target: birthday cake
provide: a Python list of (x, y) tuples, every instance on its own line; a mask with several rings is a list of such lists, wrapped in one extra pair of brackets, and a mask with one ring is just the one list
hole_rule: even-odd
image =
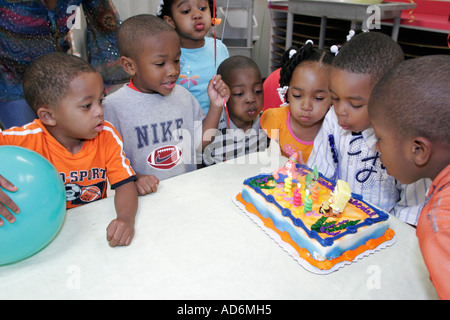
[(326, 178), (317, 172), (317, 168), (311, 169), (304, 165), (296, 164), (295, 155), (288, 160), (285, 166), (276, 170), (270, 174), (263, 174), (246, 179), (242, 191), (236, 197), (235, 202), (242, 210), (287, 251), (304, 267), (310, 271), (323, 274), (332, 272), (348, 264), (385, 247), (391, 245), (395, 242), (395, 232), (389, 228), (389, 215), (385, 212), (364, 201), (360, 195), (353, 194), (345, 181), (339, 180), (335, 182)]

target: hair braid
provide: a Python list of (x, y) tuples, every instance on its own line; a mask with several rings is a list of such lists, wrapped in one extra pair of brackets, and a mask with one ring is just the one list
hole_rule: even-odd
[[(327, 64), (331, 64), (333, 58), (332, 54), (323, 50), (315, 49), (312, 42), (307, 41), (307, 43), (299, 49), (295, 46), (290, 47), (283, 55), (282, 60), (281, 59), (282, 65), (280, 75), (280, 82), (279, 80), (280, 87), (288, 86), (292, 77), (292, 75), (296, 67), (301, 63), (305, 61), (316, 61), (319, 63)], [(291, 58), (292, 50), (296, 51)]]

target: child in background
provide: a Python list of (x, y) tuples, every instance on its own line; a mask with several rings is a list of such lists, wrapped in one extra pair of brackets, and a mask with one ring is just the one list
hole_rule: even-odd
[(450, 135), (450, 55), (436, 55), (407, 60), (386, 75), (375, 87), (369, 101), (369, 113), (372, 126), (377, 138), (377, 149), (381, 154), (380, 158), (389, 173), (402, 183), (408, 184), (424, 178), (432, 179), (433, 183), (428, 193), (425, 205), (420, 214), (417, 226), (417, 234), (421, 251), (430, 274), (431, 279), (438, 294), (441, 299), (450, 299)]
[(212, 143), (205, 148), (203, 155), (203, 161), (205, 165), (209, 165), (225, 161), (243, 155), (254, 152), (266, 150), (268, 143), (268, 138), (264, 131), (260, 130), (259, 116), (264, 104), (263, 87), (263, 83), (260, 71), (257, 65), (252, 59), (242, 56), (232, 56), (224, 61), (218, 68), (218, 74), (222, 76), (223, 81), (229, 86), (231, 93), (227, 106), (228, 113), (224, 110), (220, 119), (217, 132)]
[(330, 52), (325, 51), (314, 48), (312, 41), (308, 40), (302, 48), (298, 49), (293, 47), (284, 53), (284, 63), (280, 75), (280, 90), (287, 90), (286, 96), (286, 102), (281, 107), (266, 110), (261, 117), (261, 126), (271, 138), (279, 141), (282, 155), (288, 158), (294, 154), (298, 154), (300, 163), (306, 163), (313, 146), (314, 139), (320, 129), (324, 117), (331, 105), (331, 96), (329, 92), (329, 72), (333, 56)]
[(228, 50), (224, 44), (219, 40), (215, 40), (207, 35), (212, 25), (212, 12), (213, 1), (201, 0), (161, 0), (157, 15), (171, 25), (177, 32), (180, 38), (181, 44), (181, 68), (180, 77), (177, 82), (189, 90), (199, 102), (205, 114), (207, 114), (210, 104), (209, 98), (206, 93), (209, 80), (216, 74), (217, 68), (229, 55)]
[(107, 236), (110, 246), (129, 245), (134, 235), (134, 225), (138, 202), (137, 190), (134, 181), (136, 177), (123, 151), (121, 138), (112, 125), (104, 121), (102, 103), (104, 92), (103, 81), (99, 73), (85, 61), (75, 56), (63, 53), (52, 53), (36, 59), (26, 70), (23, 84), (24, 96), (39, 118), (32, 123), (0, 132), (0, 145), (15, 145), (31, 149), (42, 155), (54, 165), (60, 174), (66, 187), (68, 209), (106, 197), (107, 178), (115, 192), (115, 201), (117, 216), (107, 227)]
[(388, 36), (379, 32), (364, 32), (355, 36), (340, 49), (334, 60), (330, 76), (330, 89), (334, 105), (326, 116), (321, 129), (314, 142), (313, 150), (307, 163), (309, 167), (316, 167), (325, 177), (335, 180), (340, 179), (349, 183), (353, 193), (362, 195), (365, 200), (396, 216), (402, 221), (415, 225), (421, 205), (423, 205), (425, 191), (429, 183), (422, 180), (413, 185), (399, 185), (393, 176), (389, 176), (379, 159), (379, 154), (376, 149), (376, 137), (370, 124), (367, 106), (372, 90), (377, 82), (392, 68), (404, 60), (404, 54), (400, 46)]
[(197, 164), (201, 163), (200, 159), (201, 153), (208, 143), (202, 139), (204, 131), (217, 128), (224, 101), (229, 99), (229, 89), (219, 76), (215, 76), (211, 79), (207, 91), (211, 101), (211, 106), (206, 117), (197, 101), (190, 92), (176, 83), (180, 70), (179, 61), (181, 53), (179, 36), (171, 26), (155, 16), (144, 14), (131, 17), (123, 22), (118, 31), (118, 42), (121, 62), (124, 69), (132, 77), (130, 83), (105, 98), (105, 118), (113, 123), (123, 138), (125, 152), (137, 174), (138, 193), (142, 195), (156, 191), (159, 181), (197, 169)]

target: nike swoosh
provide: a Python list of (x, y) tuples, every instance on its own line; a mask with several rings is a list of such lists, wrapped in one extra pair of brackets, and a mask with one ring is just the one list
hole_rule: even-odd
[(159, 155), (157, 156), (155, 160), (157, 164), (158, 163), (161, 163), (167, 160), (172, 157), (175, 153), (173, 153), (165, 157), (161, 158), (160, 159)]

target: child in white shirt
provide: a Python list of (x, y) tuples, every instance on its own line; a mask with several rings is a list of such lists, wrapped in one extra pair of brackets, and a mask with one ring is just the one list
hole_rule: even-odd
[(370, 124), (367, 106), (372, 90), (376, 84), (387, 71), (404, 60), (404, 55), (400, 46), (387, 36), (378, 32), (366, 32), (353, 37), (339, 52), (333, 62), (330, 78), (330, 88), (333, 102), (333, 106), (327, 114), (320, 130), (314, 141), (313, 150), (306, 164), (311, 167), (316, 166), (318, 170), (328, 178), (345, 180), (349, 183), (354, 193), (362, 195), (365, 200), (396, 216), (409, 224), (416, 225), (419, 213), (425, 199), (425, 192), (431, 181), (420, 180), (413, 184), (403, 185), (397, 182), (395, 178), (389, 175), (380, 160), (380, 155), (375, 148), (377, 140)]

